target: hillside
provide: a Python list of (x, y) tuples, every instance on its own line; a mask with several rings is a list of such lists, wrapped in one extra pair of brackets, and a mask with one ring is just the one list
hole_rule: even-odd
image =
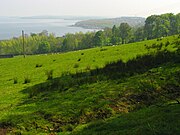
[(145, 23), (145, 18), (139, 17), (119, 17), (121, 18), (116, 18), (102, 19), (98, 19), (84, 20), (76, 23), (74, 26), (79, 27), (81, 27), (89, 29), (100, 29), (107, 28), (105, 27), (111, 28), (115, 25), (118, 26), (122, 23), (127, 23), (131, 26), (134, 27), (143, 26)]
[(180, 54), (179, 49), (180, 35), (175, 36), (123, 45), (107, 47), (100, 47), (84, 50), (58, 54), (40, 55), (27, 56), (26, 58), (19, 56), (7, 59), (0, 59), (0, 134), (7, 132), (10, 134), (74, 134), (93, 135), (98, 134), (107, 135), (111, 134), (114, 135), (122, 134), (126, 135), (131, 134), (171, 134), (176, 135), (180, 134), (179, 125), (180, 127), (180, 107), (179, 102), (180, 96), (179, 92), (180, 84)]

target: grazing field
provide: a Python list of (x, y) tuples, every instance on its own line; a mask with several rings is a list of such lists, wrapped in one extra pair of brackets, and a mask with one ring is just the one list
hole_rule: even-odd
[[(124, 45), (101, 47), (78, 51), (59, 54), (54, 54), (27, 56), (24, 59), (23, 56), (17, 56), (13, 58), (4, 59), (0, 59), (0, 131), (6, 131), (11, 134), (102, 134), (143, 134), (147, 133), (152, 134), (179, 134), (179, 119), (175, 119), (180, 117), (180, 106), (173, 103), (178, 103), (180, 82), (179, 76), (180, 74), (179, 53), (180, 35)], [(168, 93), (167, 89), (172, 89)], [(136, 121), (140, 125), (136, 126)], [(169, 107), (168, 104), (174, 104)], [(167, 118), (165, 121), (163, 117)], [(162, 107), (153, 106), (157, 105)]]

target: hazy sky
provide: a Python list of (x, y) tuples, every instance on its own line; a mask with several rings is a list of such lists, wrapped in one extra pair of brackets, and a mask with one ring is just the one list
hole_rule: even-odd
[(110, 17), (127, 16), (146, 16), (144, 17), (154, 14), (158, 14), (170, 12), (175, 13), (179, 13), (180, 11), (180, 0), (0, 0), (0, 16), (26, 16), (47, 15), (56, 15), (54, 16), (63, 15), (84, 16), (106, 16)]

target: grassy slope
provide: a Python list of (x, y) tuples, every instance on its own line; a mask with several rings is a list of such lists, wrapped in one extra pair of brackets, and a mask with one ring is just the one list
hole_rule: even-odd
[[(81, 132), (86, 134), (86, 128), (82, 128), (81, 124), (85, 124), (95, 120), (112, 116), (116, 117), (117, 114), (129, 112), (134, 106), (117, 100), (119, 95), (130, 88), (138, 87), (134, 84), (138, 84), (138, 80), (145, 77), (147, 73), (136, 75), (129, 78), (125, 78), (124, 81), (120, 80), (114, 80), (102, 81), (94, 83), (78, 85), (73, 87), (68, 87), (66, 91), (62, 91), (55, 88), (49, 91), (44, 87), (41, 93), (29, 98), (29, 91), (42, 84), (43, 86), (47, 84), (45, 72), (52, 69), (54, 72), (54, 77), (59, 77), (62, 73), (67, 72), (76, 73), (89, 67), (94, 70), (97, 67), (104, 67), (106, 63), (119, 60), (127, 61), (140, 54), (142, 55), (148, 52), (145, 46), (145, 44), (150, 46), (158, 41), (155, 40), (119, 46), (98, 48), (62, 54), (51, 55), (29, 56), (25, 59), (21, 57), (16, 57), (12, 59), (1, 59), (0, 62), (0, 104), (0, 120), (1, 122), (0, 127), (8, 126), (13, 127), (12, 132), (31, 133), (42, 133), (46, 134), (52, 132), (70, 131), (74, 129), (74, 133), (80, 134)], [(175, 64), (174, 66), (164, 65), (164, 69), (168, 69), (159, 72), (160, 75), (167, 74), (171, 71), (172, 73), (179, 70), (179, 64)], [(158, 42), (166, 43), (168, 39), (171, 43), (178, 38), (176, 37), (169, 37)], [(105, 127), (117, 122), (121, 120), (118, 115), (116, 121), (106, 120), (108, 121)], [(31, 80), (31, 83), (23, 85), (24, 77), (28, 76)], [(96, 129), (89, 132), (89, 127), (94, 126), (91, 123), (87, 130), (89, 134), (96, 133)], [(109, 132), (99, 127), (100, 133), (102, 134)], [(18, 84), (13, 84), (13, 78), (17, 77), (18, 81)], [(177, 113), (180, 110), (178, 105), (173, 113)], [(123, 117), (136, 117), (136, 112), (135, 115), (131, 114)], [(42, 64), (42, 67), (36, 68), (36, 64)], [(172, 50), (173, 45), (169, 45), (169, 49)], [(142, 112), (137, 112), (138, 117)], [(74, 68), (75, 63), (79, 67)], [(144, 110), (146, 114), (150, 110)], [(146, 119), (146, 115), (144, 115), (144, 119)], [(158, 111), (155, 107), (155, 112)], [(172, 125), (174, 126), (175, 121)]]
[[(103, 119), (85, 124), (80, 125), (75, 128), (72, 134), (79, 135), (119, 135), (119, 134), (124, 135), (131, 135), (129, 134), (137, 135), (142, 134), (153, 135), (151, 134), (160, 135), (162, 134), (167, 135), (171, 134), (178, 135), (180, 132), (179, 128), (180, 124), (180, 118), (179, 120), (180, 112), (180, 105), (176, 104), (176, 100), (165, 100), (163, 101), (159, 100), (154, 102), (153, 105), (142, 104), (142, 101), (139, 101), (139, 105), (136, 105), (135, 111), (131, 112), (131, 108), (133, 110), (134, 105), (121, 99), (127, 97), (126, 95), (131, 95), (132, 93), (136, 95), (140, 95), (141, 90), (145, 92), (146, 87), (142, 87), (141, 82), (153, 81), (153, 83), (158, 90), (165, 81), (162, 81), (161, 78), (169, 76), (171, 77), (171, 81), (176, 80), (178, 81), (179, 77), (173, 79), (173, 73), (180, 72), (180, 65), (176, 64), (168, 63), (159, 67), (151, 69), (152, 74), (149, 74), (149, 71), (142, 74), (140, 74), (130, 77), (122, 83), (117, 82), (117, 80), (112, 82), (116, 82), (116, 84), (110, 83), (105, 91), (111, 92), (111, 94), (106, 94), (106, 101), (111, 101), (105, 105), (108, 105), (116, 112), (113, 117), (107, 119)], [(145, 102), (149, 100), (149, 96), (144, 100)], [(124, 92), (126, 96), (121, 96)], [(132, 95), (130, 100), (134, 100)], [(154, 100), (152, 98), (150, 101)], [(126, 113), (129, 111), (131, 113)]]
[(171, 135), (169, 134), (178, 135), (180, 132), (180, 128), (179, 130), (180, 122), (180, 118), (179, 120), (180, 114), (180, 109), (179, 105), (170, 105), (172, 106), (156, 107), (152, 106), (154, 107), (145, 108), (139, 111), (130, 113), (128, 114), (118, 115), (114, 117), (105, 120), (101, 120), (85, 125), (80, 126), (73, 132), (78, 135), (128, 135), (132, 134), (135, 135), (162, 135), (160, 134), (167, 135)]

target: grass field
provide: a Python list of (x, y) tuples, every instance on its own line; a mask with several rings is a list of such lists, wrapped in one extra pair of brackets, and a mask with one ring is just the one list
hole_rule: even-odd
[[(168, 50), (173, 53), (177, 48), (179, 44), (179, 36), (173, 36), (165, 38), (146, 41), (125, 45), (97, 48), (59, 54), (38, 55), (22, 57), (18, 56), (8, 59), (0, 59), (0, 129), (4, 130), (8, 130), (9, 134), (96, 134), (143, 134), (147, 132), (150, 134), (176, 134), (180, 133), (178, 127), (180, 122), (178, 118), (180, 114), (180, 105), (174, 105), (160, 108), (151, 106), (155, 104), (164, 104), (177, 102), (177, 100), (163, 97), (159, 99), (157, 93), (150, 95), (148, 100), (137, 101), (137, 95), (141, 95), (144, 91), (147, 92), (147, 88), (160, 89), (170, 84), (179, 88), (179, 78), (180, 66), (178, 62), (171, 62), (162, 63), (158, 66), (153, 67), (139, 73), (134, 72), (123, 75), (121, 74), (116, 77), (111, 77), (107, 80), (107, 75), (95, 75), (91, 77), (85, 77), (92, 71), (98, 69), (104, 69), (110, 63), (119, 61), (128, 62), (139, 55), (154, 54), (161, 50)], [(111, 71), (112, 76), (116, 76), (116, 72)], [(139, 126), (135, 125), (135, 121), (139, 121)], [(51, 75), (53, 76), (48, 81), (47, 78)], [(153, 100), (152, 95), (158, 97)], [(167, 121), (164, 121), (163, 117), (167, 117)], [(149, 80), (148, 86), (145, 86)], [(80, 77), (76, 77), (79, 73)], [(141, 104), (134, 103), (134, 101)], [(162, 113), (156, 113), (160, 111)]]

